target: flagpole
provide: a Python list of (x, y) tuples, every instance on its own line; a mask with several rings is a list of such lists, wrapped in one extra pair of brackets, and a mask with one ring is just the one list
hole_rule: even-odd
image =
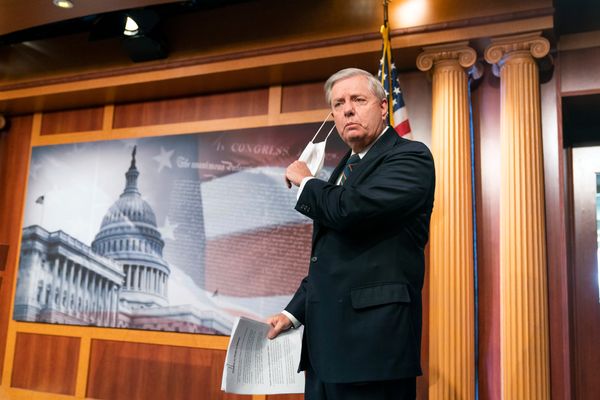
[[(388, 12), (388, 5), (391, 0), (383, 0), (383, 4), (384, 18), (383, 24), (380, 30), (382, 35), (384, 46), (383, 52), (384, 52), (385, 61), (383, 62), (389, 63), (389, 60), (391, 60), (391, 45), (389, 35)], [(388, 101), (388, 123), (394, 127), (393, 106), (392, 101)], [(382, 77), (382, 85), (392, 91), (391, 76), (391, 65), (387, 65), (388, 74), (387, 78), (389, 81), (387, 85), (383, 82), (383, 74)]]
[(388, 5), (391, 0), (383, 0), (384, 14), (384, 26), (388, 27)]
[(383, 0), (384, 20), (381, 26), (380, 31), (382, 38), (382, 54), (378, 73), (378, 77), (386, 93), (388, 106), (388, 113), (387, 122), (399, 135), (408, 139), (412, 138), (410, 134), (411, 132), (405, 105), (398, 79), (398, 71), (392, 59), (392, 55), (388, 14), (388, 5), (393, 0)]

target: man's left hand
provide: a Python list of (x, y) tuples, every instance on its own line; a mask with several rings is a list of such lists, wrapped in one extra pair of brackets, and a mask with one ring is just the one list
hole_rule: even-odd
[(291, 188), (291, 185), (300, 186), (302, 180), (306, 177), (313, 177), (306, 163), (302, 161), (296, 160), (287, 167), (285, 178), (288, 188)]
[(281, 332), (285, 331), (291, 328), (293, 325), (289, 318), (282, 313), (279, 313), (268, 318), (267, 322), (271, 327), (267, 335), (268, 339), (273, 339), (278, 336)]

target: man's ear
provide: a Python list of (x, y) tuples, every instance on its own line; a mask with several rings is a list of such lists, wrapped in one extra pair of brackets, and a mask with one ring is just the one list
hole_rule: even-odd
[(387, 99), (383, 99), (381, 102), (382, 112), (382, 119), (386, 119), (387, 118), (388, 110), (388, 103)]

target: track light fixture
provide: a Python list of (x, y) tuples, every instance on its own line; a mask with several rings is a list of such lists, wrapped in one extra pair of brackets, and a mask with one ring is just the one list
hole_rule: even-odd
[(167, 57), (168, 53), (165, 39), (159, 29), (160, 17), (154, 10), (148, 9), (134, 9), (121, 12), (116, 12), (100, 16), (94, 23), (94, 26), (90, 33), (89, 40), (93, 41), (98, 40), (118, 37), (122, 38), (122, 44), (129, 58), (134, 62), (140, 62), (161, 59)]
[(54, 5), (60, 8), (69, 9), (74, 7), (74, 5), (72, 1), (68, 0), (54, 0), (52, 1)]

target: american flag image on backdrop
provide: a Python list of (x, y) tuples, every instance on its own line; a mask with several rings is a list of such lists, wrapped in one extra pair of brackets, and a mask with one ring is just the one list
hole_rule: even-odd
[(386, 92), (388, 100), (388, 122), (396, 131), (400, 136), (408, 139), (412, 139), (412, 135), (405, 103), (403, 97), (402, 92), (400, 88), (396, 66), (393, 62), (391, 54), (391, 43), (389, 37), (389, 26), (385, 23), (381, 28), (381, 32), (383, 40), (383, 48), (379, 66), (378, 77)]

